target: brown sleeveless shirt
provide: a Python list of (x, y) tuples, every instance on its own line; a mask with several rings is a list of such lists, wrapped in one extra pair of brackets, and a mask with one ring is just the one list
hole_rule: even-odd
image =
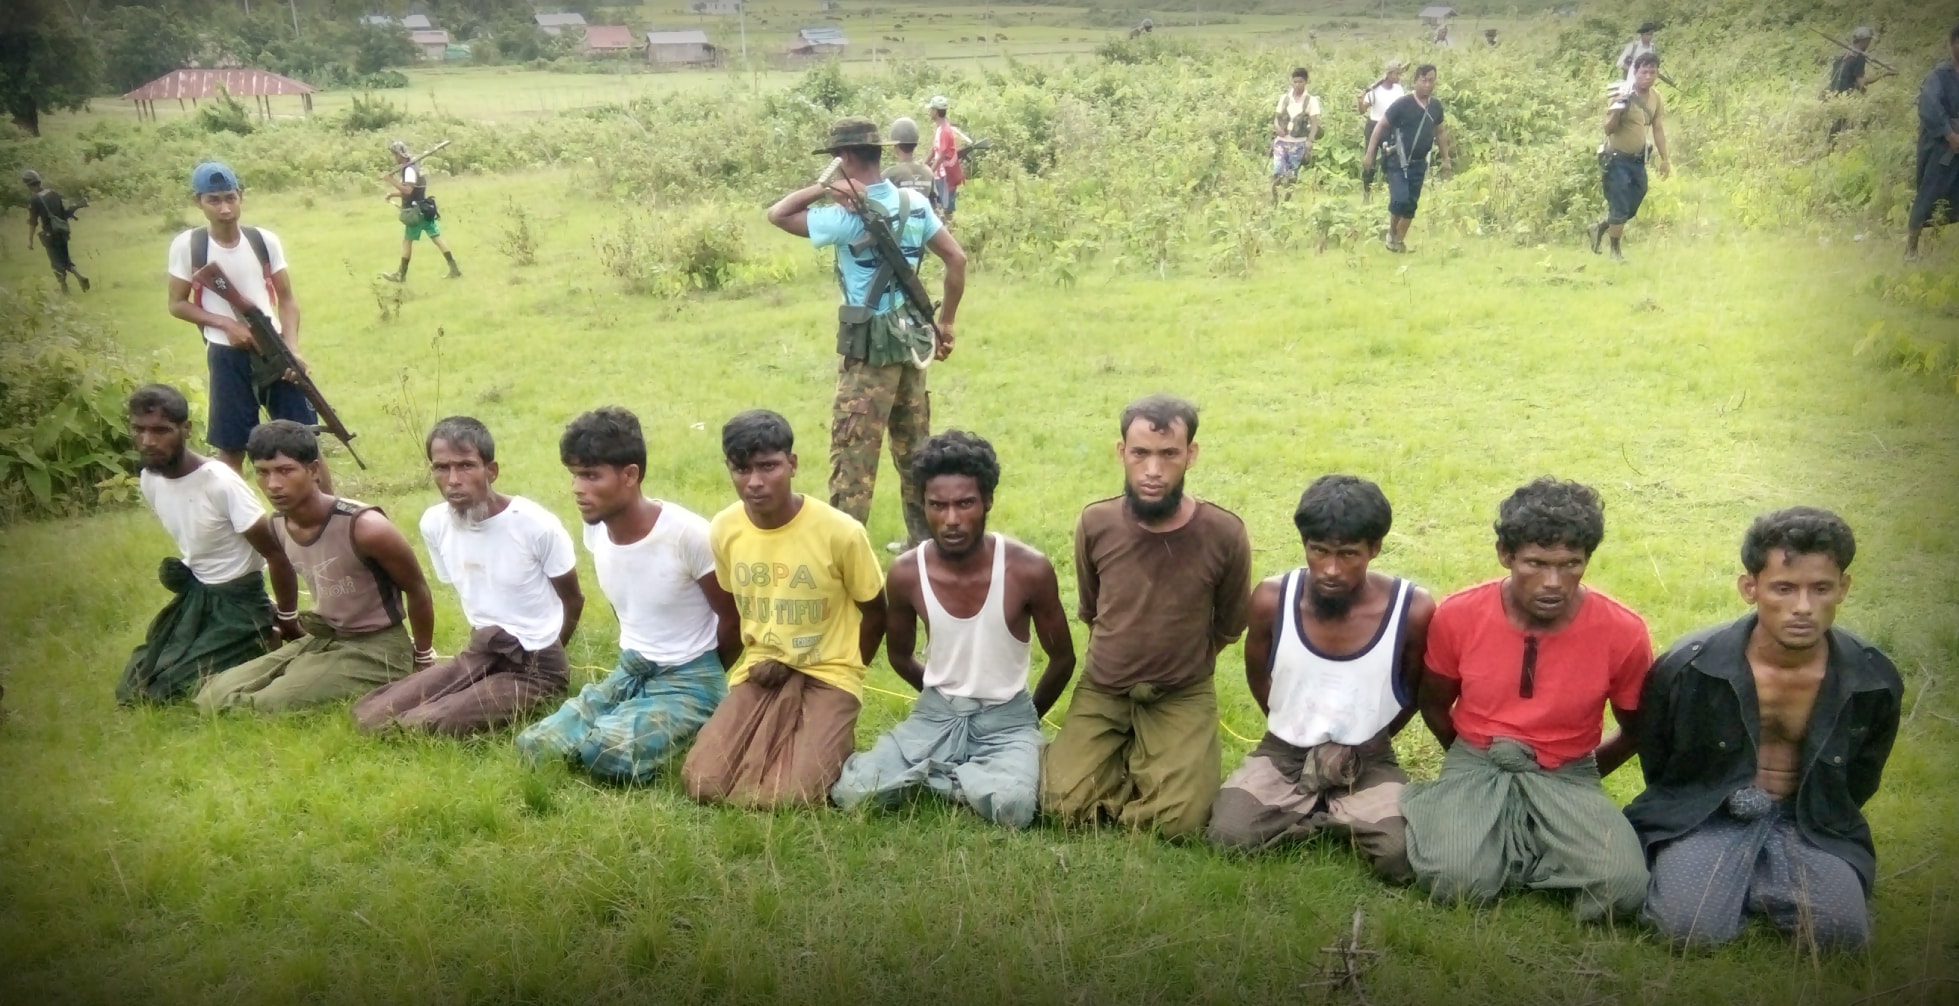
[(275, 515), (271, 522), (273, 534), (296, 571), (304, 578), (313, 597), (315, 613), (338, 633), (350, 635), (367, 634), (399, 625), (403, 620), (402, 592), (377, 562), (361, 557), (356, 548), (352, 531), (359, 514), (380, 508), (345, 499), (336, 499), (326, 522), (311, 542), (302, 543), (290, 532), (284, 515)]

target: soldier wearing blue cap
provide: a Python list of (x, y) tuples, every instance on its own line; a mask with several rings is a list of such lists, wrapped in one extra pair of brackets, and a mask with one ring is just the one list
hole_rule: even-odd
[[(221, 162), (203, 162), (193, 169), (190, 180), (192, 196), (208, 225), (181, 232), (171, 243), (168, 258), (170, 316), (198, 326), (206, 342), (210, 403), (206, 438), (226, 464), (241, 473), (246, 444), (263, 411), (269, 419), (286, 419), (310, 426), (318, 423), (317, 415), (297, 385), (281, 379), (260, 390), (253, 380), (254, 335), (223, 298), (206, 294), (191, 278), (206, 263), (218, 264), (235, 288), (266, 314), (298, 359), (300, 310), (289, 279), (282, 245), (271, 231), (241, 224), (243, 189), (234, 170)], [(331, 479), (322, 471), (321, 489), (331, 493)]]

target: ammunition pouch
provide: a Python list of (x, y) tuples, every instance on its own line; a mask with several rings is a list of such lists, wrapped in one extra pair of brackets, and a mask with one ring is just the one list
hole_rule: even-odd
[(877, 367), (905, 364), (923, 370), (933, 362), (937, 348), (937, 334), (932, 326), (916, 321), (910, 312), (902, 308), (881, 315), (864, 306), (844, 305), (839, 308), (837, 350), (847, 360), (860, 360)]
[(875, 315), (869, 307), (845, 304), (839, 306), (837, 353), (849, 360), (869, 360), (872, 321)]

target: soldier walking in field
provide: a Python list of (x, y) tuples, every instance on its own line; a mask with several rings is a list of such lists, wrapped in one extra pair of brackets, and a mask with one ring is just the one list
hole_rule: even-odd
[(1390, 105), (1370, 137), (1363, 158), (1363, 172), (1372, 172), (1378, 151), (1385, 154), (1383, 171), (1389, 190), (1390, 225), (1383, 238), (1387, 249), (1396, 253), (1406, 252), (1405, 237), (1418, 208), (1432, 148), (1439, 147), (1444, 172), (1453, 168), (1443, 102), (1434, 95), (1437, 68), (1429, 63), (1416, 68), (1413, 91)]
[(396, 140), (389, 143), (389, 151), (398, 164), (391, 181), (401, 205), (400, 219), (404, 226), (400, 264), (396, 273), (384, 274), (383, 278), (396, 283), (405, 282), (415, 241), (426, 235), (443, 255), (449, 266), (448, 278), (459, 278), (461, 272), (451, 251), (442, 238), (436, 202), (427, 194), (427, 180), (422, 167), (413, 160), (404, 141)]
[(1651, 54), (1657, 55), (1655, 36), (1660, 27), (1657, 23), (1649, 20), (1642, 23), (1637, 29), (1636, 38), (1622, 47), (1615, 61), (1615, 69), (1619, 78), (1630, 83), (1634, 75), (1638, 58), (1644, 55)]
[[(1923, 81), (1917, 103), (1919, 123), (1916, 170), (1916, 196), (1909, 215), (1907, 257), (1913, 261), (1918, 257), (1920, 234), (1926, 225), (1948, 222), (1959, 216), (1959, 25), (1949, 33), (1950, 57), (1936, 65)], [(1935, 210), (1943, 205), (1944, 211), (1939, 220), (1934, 219)]]
[(1632, 84), (1616, 87), (1611, 94), (1604, 129), (1606, 137), (1600, 149), (1602, 184), (1607, 204), (1607, 215), (1586, 230), (1593, 253), (1601, 252), (1601, 238), (1609, 236), (1612, 260), (1622, 262), (1621, 241), (1625, 225), (1638, 211), (1649, 189), (1646, 168), (1651, 151), (1658, 154), (1657, 171), (1663, 179), (1671, 172), (1664, 123), (1665, 103), (1653, 85), (1658, 73), (1659, 56), (1649, 53), (1639, 56)]
[[(966, 255), (927, 201), (883, 178), (881, 171), (883, 141), (874, 121), (850, 117), (833, 124), (823, 153), (836, 158), (835, 176), (786, 195), (767, 211), (770, 223), (821, 248), (834, 246), (841, 297), (837, 346), (841, 358), (832, 418), (830, 504), (863, 524), (869, 520), (880, 447), (888, 429), (892, 459), (899, 475), (908, 542), (896, 543), (898, 552), (929, 539), (932, 535), (910, 475), (910, 457), (930, 436), (925, 367), (951, 354), (955, 319), (965, 286)], [(899, 268), (914, 274), (928, 247), (945, 264), (944, 292), (936, 319), (921, 318), (904, 293)], [(861, 214), (874, 214), (887, 225), (903, 261), (887, 261), (879, 252)], [(833, 205), (813, 205), (827, 196)]]
[(22, 180), (30, 192), (28, 220), (28, 248), (32, 250), (37, 232), (64, 294), (68, 292), (67, 276), (71, 273), (77, 278), (84, 293), (90, 290), (91, 282), (75, 265), (69, 250), (69, 241), (74, 213), (87, 204), (85, 199), (72, 206), (64, 204), (61, 194), (43, 184), (41, 177), (33, 169), (22, 172)]

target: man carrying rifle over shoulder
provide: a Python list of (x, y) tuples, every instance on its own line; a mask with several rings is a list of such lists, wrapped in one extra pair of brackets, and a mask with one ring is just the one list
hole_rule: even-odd
[[(908, 540), (897, 551), (931, 538), (919, 496), (910, 482), (910, 456), (930, 437), (925, 368), (953, 351), (955, 317), (965, 286), (966, 255), (927, 202), (881, 178), (882, 141), (874, 121), (848, 117), (832, 125), (826, 147), (817, 151), (836, 158), (817, 183), (788, 194), (767, 211), (770, 223), (819, 247), (834, 246), (842, 298), (839, 314), (838, 349), (841, 359), (832, 419), (830, 505), (868, 524), (881, 442), (889, 429), (891, 454), (899, 477)], [(935, 311), (915, 271), (928, 247), (946, 266), (942, 302)], [(827, 196), (835, 205), (813, 206)]]
[(1599, 150), (1603, 188), (1607, 207), (1606, 216), (1587, 229), (1590, 248), (1595, 255), (1601, 251), (1601, 238), (1609, 238), (1611, 259), (1623, 263), (1621, 243), (1626, 223), (1637, 214), (1647, 194), (1649, 151), (1657, 153), (1656, 171), (1663, 179), (1671, 173), (1665, 126), (1665, 103), (1653, 85), (1658, 73), (1659, 56), (1651, 53), (1640, 54), (1631, 84), (1619, 84), (1609, 92), (1604, 141)]
[[(1959, 25), (1949, 32), (1950, 57), (1936, 65), (1922, 82), (1917, 103), (1919, 126), (1916, 167), (1916, 195), (1908, 219), (1907, 259), (1914, 260), (1918, 258), (1920, 234), (1927, 224), (1937, 225), (1959, 219)], [(1942, 206), (1941, 219), (1935, 219), (1935, 213)]]
[[(290, 282), (282, 246), (273, 232), (241, 224), (243, 189), (233, 169), (220, 162), (203, 162), (191, 174), (192, 195), (208, 225), (181, 232), (172, 242), (168, 256), (169, 292), (168, 309), (172, 317), (198, 325), (207, 343), (209, 414), (206, 438), (226, 465), (241, 473), (247, 441), (260, 420), (261, 407), (269, 419), (288, 419), (311, 427), (320, 420), (299, 386), (285, 379), (271, 383), (261, 394), (254, 380), (253, 357), (257, 349), (256, 336), (234, 308), (217, 294), (193, 283), (193, 275), (207, 264), (217, 265), (240, 293), (269, 318), (297, 361), (300, 310)], [(332, 493), (332, 482), (322, 463), (321, 490)]]
[(459, 278), (462, 274), (451, 250), (443, 240), (435, 200), (427, 194), (427, 179), (419, 158), (411, 156), (406, 142), (395, 140), (389, 144), (389, 152), (397, 163), (389, 178), (401, 206), (400, 220), (405, 225), (398, 271), (381, 276), (389, 282), (405, 283), (415, 241), (426, 235), (446, 259), (449, 269), (447, 278)]

